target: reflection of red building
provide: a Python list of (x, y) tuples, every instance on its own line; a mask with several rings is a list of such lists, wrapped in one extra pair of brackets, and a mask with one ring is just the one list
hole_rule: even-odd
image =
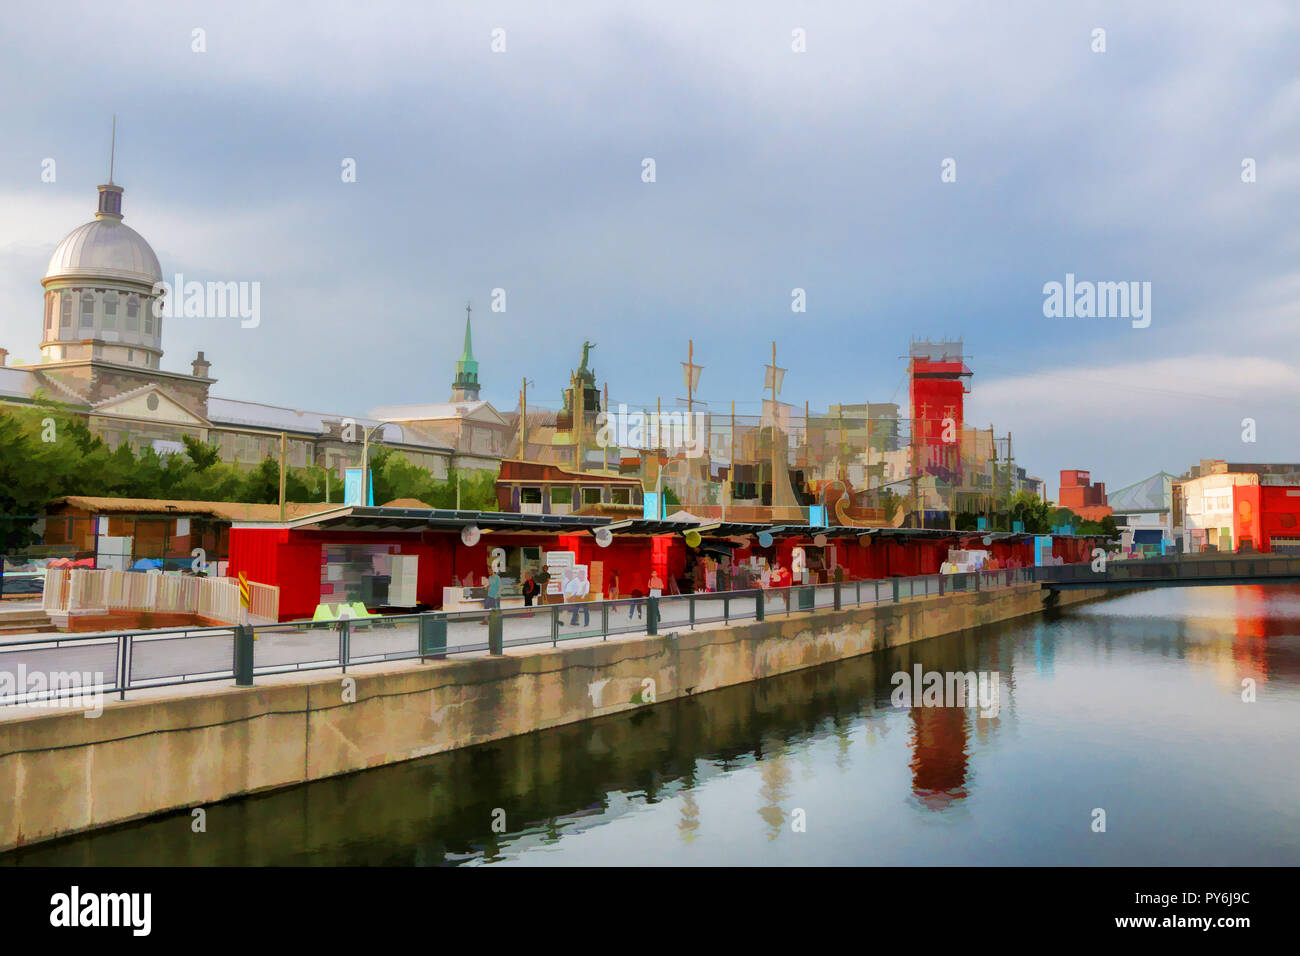
[(1105, 484), (1100, 482), (1095, 484), (1090, 483), (1090, 472), (1079, 470), (1061, 470), (1060, 477), (1059, 507), (1068, 509), (1085, 521), (1099, 521), (1112, 514), (1112, 509), (1107, 503)]
[(960, 441), (964, 420), (964, 395), (967, 390), (966, 380), (972, 373), (964, 363), (962, 342), (940, 342), (918, 341), (911, 344), (909, 365), (913, 453), (916, 457), (917, 474), (933, 474), (949, 481), (955, 480), (960, 468)]
[(1233, 539), (1240, 547), (1262, 552), (1300, 553), (1300, 487), (1251, 484), (1233, 486)]
[(967, 725), (965, 709), (957, 707), (913, 707), (910, 712), (914, 730), (914, 748), (911, 766), (913, 777), (913, 792), (920, 803), (931, 809), (942, 809), (966, 797), (967, 749)]

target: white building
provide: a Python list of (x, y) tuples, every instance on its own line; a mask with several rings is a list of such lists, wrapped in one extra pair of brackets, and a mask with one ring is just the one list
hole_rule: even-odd
[(1107, 502), (1112, 510), (1115, 523), (1122, 533), (1127, 532), (1135, 544), (1156, 545), (1163, 541), (1170, 545), (1175, 543), (1173, 493), (1176, 477), (1166, 472), (1161, 471), (1147, 478), (1111, 492), (1107, 496)]
[(160, 454), (183, 452), (184, 435), (218, 447), (222, 461), (251, 466), (279, 454), (281, 433), (286, 436), (287, 460), (291, 466), (317, 465), (335, 470), (359, 463), (363, 432), (385, 417), (399, 420), (374, 431), (370, 442), (391, 447), (438, 478), (446, 478), (450, 467), (496, 470), (512, 427), (487, 402), (477, 400), (477, 363), (472, 358), (467, 317), (464, 356), (457, 364), (456, 400), (446, 405), (378, 409), (370, 416), (318, 412), (210, 396), (212, 366), (199, 351), (188, 373), (163, 369), (163, 319), (153, 308), (164, 272), (147, 239), (123, 223), (123, 187), (111, 182), (98, 187), (98, 206), (93, 220), (75, 228), (55, 247), (42, 282), (45, 291), (38, 364), (5, 363), (10, 350), (0, 348), (0, 404), (33, 405), (51, 398), (84, 417), (89, 428), (111, 448), (127, 443), (138, 453), (150, 448)]

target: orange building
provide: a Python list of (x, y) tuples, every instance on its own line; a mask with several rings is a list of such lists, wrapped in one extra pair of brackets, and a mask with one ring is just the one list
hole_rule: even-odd
[(1091, 484), (1090, 472), (1081, 470), (1061, 470), (1058, 506), (1068, 509), (1086, 521), (1099, 521), (1113, 513), (1108, 503), (1104, 483)]

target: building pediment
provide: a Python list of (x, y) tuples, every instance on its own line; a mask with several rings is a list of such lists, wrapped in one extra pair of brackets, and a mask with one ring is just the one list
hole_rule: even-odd
[(146, 385), (96, 404), (91, 411), (93, 415), (117, 417), (174, 424), (206, 427), (209, 423), (186, 408), (156, 385)]

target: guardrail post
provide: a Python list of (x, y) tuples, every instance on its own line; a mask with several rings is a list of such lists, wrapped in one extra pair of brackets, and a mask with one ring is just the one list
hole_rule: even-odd
[(125, 695), (129, 682), (129, 649), (130, 635), (121, 635), (119, 639), (118, 656), (118, 670), (119, 700), (125, 700)]
[(938, 585), (938, 596), (944, 596), (944, 580), (943, 575), (940, 575)]
[(688, 597), (689, 617), (689, 627), (693, 630), (696, 618), (696, 601), (695, 596), (693, 593)]
[(811, 611), (815, 609), (815, 588), (811, 586), (805, 586), (799, 590), (798, 604), (800, 610), (807, 610)]
[(755, 619), (760, 622), (765, 620), (764, 590), (759, 589), (754, 592), (756, 604)]
[(235, 635), (234, 658), (234, 672), (236, 685), (247, 687), (253, 685), (253, 655), (254, 649), (253, 628), (241, 625), (234, 628)]
[(500, 656), (504, 654), (503, 645), (503, 617), (500, 608), (493, 608), (488, 613), (488, 631), (489, 653), (495, 656)]
[(445, 618), (433, 612), (427, 612), (420, 615), (418, 626), (419, 630), (420, 652), (422, 658), (429, 657), (437, 659), (445, 659), (447, 632), (447, 622)]
[(837, 581), (833, 585), (833, 609), (837, 611), (841, 610), (842, 608), (841, 583)]
[(975, 581), (975, 589), (977, 592), (981, 590), (981, 576), (980, 572), (976, 571), (973, 576)]
[(646, 599), (646, 623), (647, 635), (654, 636), (658, 634), (659, 613), (659, 598), (652, 595)]
[(896, 577), (891, 579), (892, 589), (892, 597), (893, 603), (898, 603), (900, 598), (900, 579)]
[(551, 617), (551, 635), (553, 647), (557, 646), (558, 642), (559, 624), (560, 610), (562, 606), (561, 604), (550, 605)]
[(350, 619), (345, 618), (339, 622), (339, 652), (340, 664), (344, 673), (346, 673), (350, 654)]
[(602, 602), (601, 614), (602, 636), (602, 640), (607, 640), (609, 629), (609, 616), (610, 602)]
[(723, 598), (724, 610), (724, 623), (729, 623), (729, 607), (730, 599), (729, 594)]

